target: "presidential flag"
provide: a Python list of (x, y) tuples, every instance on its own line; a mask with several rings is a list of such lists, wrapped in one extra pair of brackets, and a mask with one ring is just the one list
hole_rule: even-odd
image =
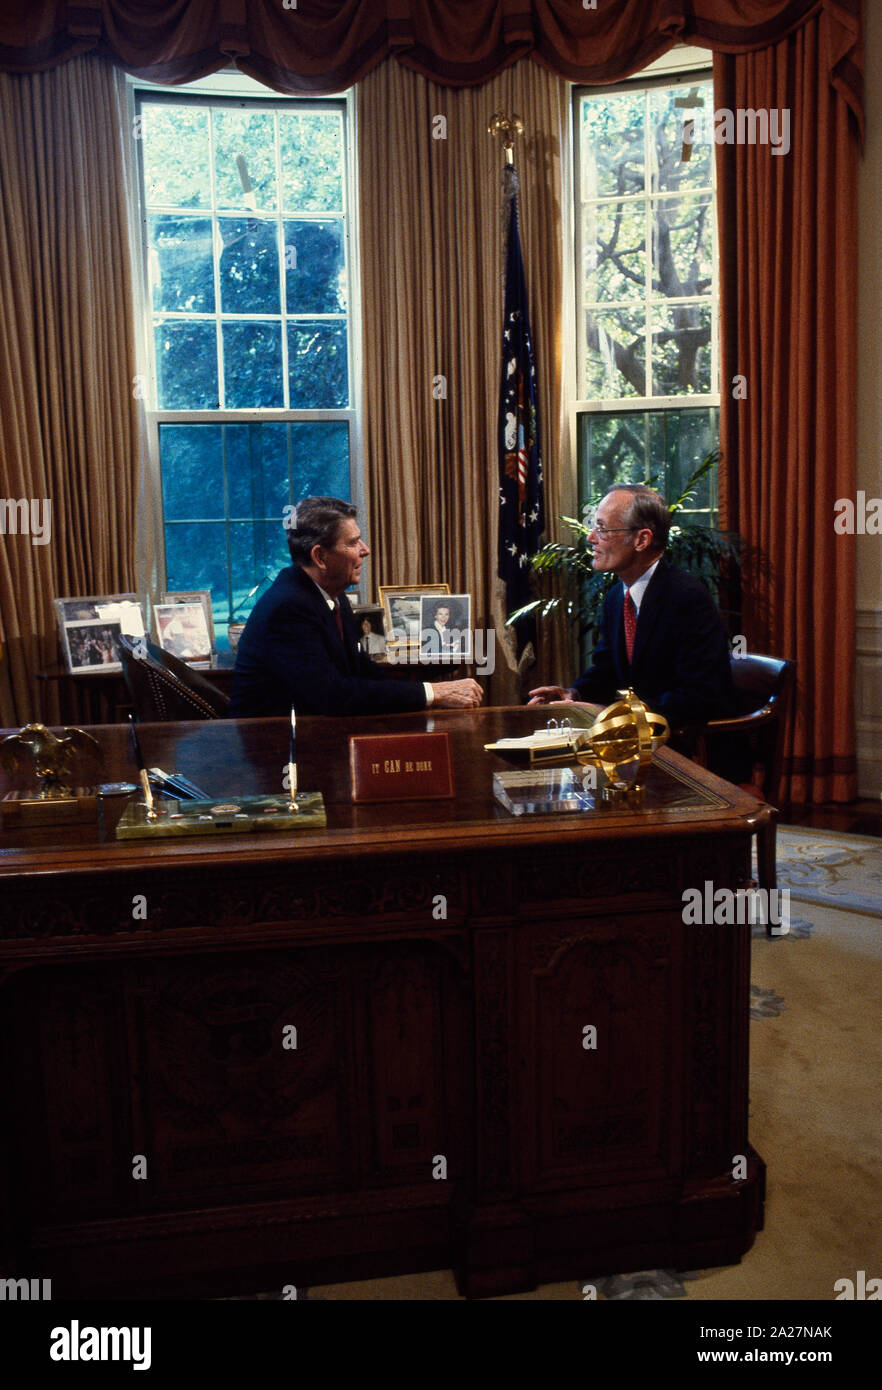
[[(505, 582), (507, 615), (530, 602), (529, 557), (537, 551), (545, 524), (543, 477), (539, 438), (539, 422), (536, 371), (531, 337), (524, 271), (519, 238), (517, 203), (518, 178), (513, 166), (505, 167), (505, 193), (510, 209), (506, 266), (505, 297), (498, 430), (499, 471), (499, 546), (498, 575)], [(536, 631), (531, 619), (516, 624), (518, 656)]]

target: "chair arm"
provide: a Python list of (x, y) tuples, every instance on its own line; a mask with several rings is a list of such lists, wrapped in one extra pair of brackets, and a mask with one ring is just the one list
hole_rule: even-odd
[(756, 726), (768, 723), (779, 718), (780, 710), (777, 701), (767, 703), (759, 709), (744, 715), (707, 721), (706, 729), (708, 733), (748, 731)]

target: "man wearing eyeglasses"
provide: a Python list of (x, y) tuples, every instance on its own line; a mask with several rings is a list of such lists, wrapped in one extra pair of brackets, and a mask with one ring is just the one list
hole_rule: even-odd
[(568, 689), (548, 685), (531, 690), (530, 704), (571, 701), (611, 704), (619, 690), (630, 686), (649, 708), (665, 717), (672, 728), (699, 724), (730, 711), (732, 695), (728, 642), (715, 602), (702, 581), (670, 564), (664, 557), (671, 517), (663, 497), (643, 484), (613, 488), (600, 503), (589, 538), (593, 548), (593, 569), (614, 572), (622, 582), (611, 589), (603, 604), (600, 635), (590, 668)]

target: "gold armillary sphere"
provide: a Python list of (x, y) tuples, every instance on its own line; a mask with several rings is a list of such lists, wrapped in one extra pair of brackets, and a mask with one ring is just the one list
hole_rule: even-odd
[(619, 692), (620, 699), (602, 711), (581, 739), (577, 752), (578, 762), (599, 767), (611, 785), (626, 790), (628, 785), (616, 780), (616, 768), (634, 766), (637, 782), (631, 785), (636, 789), (640, 779), (651, 762), (653, 751), (668, 740), (670, 732), (667, 720), (662, 716), (649, 711), (632, 689)]

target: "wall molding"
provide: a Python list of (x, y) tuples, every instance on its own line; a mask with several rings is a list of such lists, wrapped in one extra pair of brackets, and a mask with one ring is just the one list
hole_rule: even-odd
[(859, 607), (856, 611), (855, 702), (858, 780), (858, 796), (872, 798), (882, 796), (882, 610)]

